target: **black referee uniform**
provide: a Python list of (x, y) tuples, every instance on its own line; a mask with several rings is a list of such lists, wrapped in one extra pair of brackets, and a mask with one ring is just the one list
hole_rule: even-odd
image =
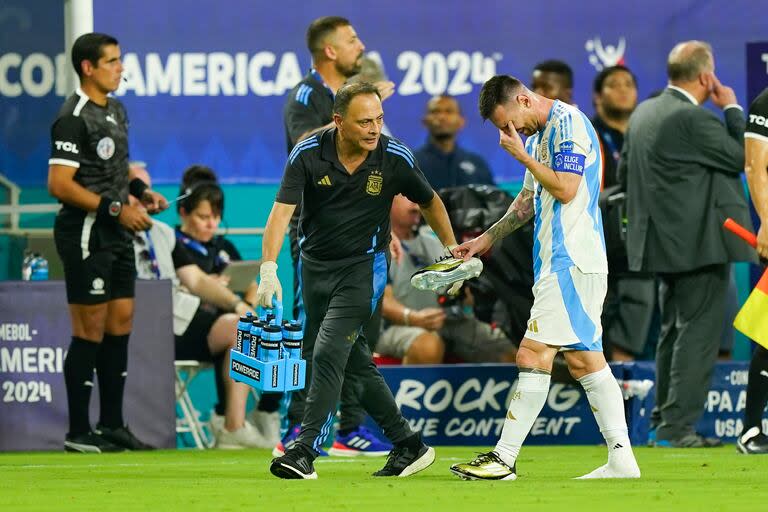
[[(64, 202), (54, 222), (54, 241), (63, 265), (68, 303), (76, 305), (99, 305), (118, 299), (134, 298), (136, 272), (131, 233), (118, 222), (120, 204), (126, 204), (129, 195), (127, 117), (124, 107), (115, 98), (107, 98), (106, 107), (95, 103), (79, 88), (62, 106), (52, 127), (50, 165), (61, 165), (75, 168), (74, 181), (90, 191), (113, 200), (108, 213), (89, 212)], [(94, 367), (98, 375), (100, 404), (99, 433), (108, 441), (130, 449), (149, 449), (124, 427), (122, 408), (127, 366), (127, 347), (129, 335), (105, 333), (101, 343), (74, 337), (65, 360), (64, 373), (67, 391), (70, 423), (65, 448), (77, 451), (111, 451), (118, 447), (92, 437), (88, 410)]]
[(304, 197), (299, 228), (302, 267), (301, 277), (306, 317), (304, 354), (311, 379), (301, 432), (297, 442), (317, 453), (329, 433), (345, 376), (356, 376), (362, 388), (361, 403), (393, 443), (398, 444), (414, 434), (398, 409), (392, 394), (371, 358), (371, 353), (364, 334), (381, 301), (388, 274), (390, 230), (390, 211), (393, 197), (400, 192), (418, 204), (429, 203), (435, 194), (419, 169), (410, 150), (396, 140), (382, 135), (376, 150), (372, 151), (354, 174), (350, 175), (339, 161), (335, 146), (336, 129), (330, 129), (297, 144), (290, 156), (277, 198), (279, 203), (296, 204)]
[[(135, 286), (135, 265), (131, 233), (117, 222), (117, 217), (98, 215), (64, 203), (55, 220), (54, 235), (55, 243), (64, 268), (68, 303), (73, 304), (99, 304), (121, 298), (133, 298)], [(92, 192), (127, 204), (129, 189), (128, 164), (127, 116), (123, 104), (109, 96), (106, 107), (99, 106), (79, 89), (62, 106), (52, 128), (52, 147), (49, 165), (58, 164), (76, 168), (75, 181)]]

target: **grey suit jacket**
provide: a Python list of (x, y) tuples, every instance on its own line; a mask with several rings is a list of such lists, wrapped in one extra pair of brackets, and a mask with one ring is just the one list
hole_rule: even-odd
[(725, 125), (710, 111), (694, 104), (682, 94), (672, 89), (666, 89), (660, 96), (642, 102), (631, 116), (622, 151), (618, 172), (627, 194), (627, 247), (630, 271), (685, 272), (707, 265), (732, 261), (756, 261), (756, 251), (722, 227), (724, 220), (730, 216), (749, 230), (752, 226), (740, 174), (744, 171), (743, 137), (746, 119), (741, 109), (731, 108), (725, 110)]

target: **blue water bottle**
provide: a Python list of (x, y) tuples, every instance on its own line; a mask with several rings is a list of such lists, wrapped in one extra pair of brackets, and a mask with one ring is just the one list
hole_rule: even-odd
[(240, 317), (237, 326), (237, 334), (235, 351), (242, 353), (246, 353), (250, 344), (250, 333), (252, 316), (252, 312), (247, 312), (245, 316)]
[(48, 261), (41, 255), (37, 253), (36, 258), (33, 259), (32, 264), (30, 280), (35, 281), (48, 280), (49, 274)]
[(277, 361), (281, 358), (281, 354), (282, 330), (280, 326), (273, 324), (263, 326), (262, 330), (258, 353), (258, 360), (267, 363)]
[(303, 331), (302, 324), (297, 321), (291, 321), (289, 322), (284, 322), (283, 331), (283, 341), (284, 357), (292, 359), (301, 359), (303, 338)]
[(251, 344), (247, 355), (252, 358), (257, 359), (259, 347), (261, 342), (261, 336), (264, 324), (257, 318), (252, 321), (250, 333), (251, 339)]

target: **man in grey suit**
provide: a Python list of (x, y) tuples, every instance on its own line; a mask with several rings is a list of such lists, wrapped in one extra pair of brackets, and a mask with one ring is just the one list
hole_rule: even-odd
[[(693, 428), (701, 415), (717, 354), (724, 319), (726, 291), (729, 277), (729, 261), (754, 261), (754, 251), (721, 228), (725, 218), (731, 217), (748, 228), (751, 224), (740, 176), (744, 169), (743, 139), (746, 119), (732, 89), (721, 84), (714, 73), (714, 59), (710, 45), (699, 41), (688, 41), (676, 45), (669, 54), (667, 66), (669, 85), (660, 96), (642, 102), (631, 116), (619, 166), (619, 175), (627, 190), (627, 249), (631, 271), (656, 272), (660, 279), (659, 299), (662, 312), (662, 329), (657, 350), (656, 367), (657, 376), (656, 405), (652, 418), (657, 446), (692, 447), (718, 446), (721, 441), (699, 435)], [(709, 99), (724, 112), (725, 124), (700, 105)]]

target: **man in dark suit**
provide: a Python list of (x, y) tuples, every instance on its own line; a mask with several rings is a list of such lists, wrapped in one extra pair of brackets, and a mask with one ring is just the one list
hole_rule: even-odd
[[(731, 217), (746, 227), (751, 225), (740, 176), (744, 168), (743, 138), (746, 119), (732, 89), (721, 84), (714, 73), (714, 59), (710, 45), (699, 41), (690, 41), (677, 44), (669, 54), (667, 68), (669, 84), (661, 95), (640, 104), (631, 117), (619, 166), (619, 178), (627, 185), (628, 249), (630, 271), (657, 272), (661, 282), (659, 297), (662, 313), (662, 329), (657, 351), (657, 377), (656, 406), (652, 418), (657, 446), (694, 447), (717, 446), (720, 440), (704, 438), (693, 429), (701, 415), (717, 354), (724, 319), (726, 291), (729, 277), (729, 261), (753, 261), (753, 251), (722, 229), (724, 218)], [(724, 112), (725, 124), (700, 105), (709, 99)]]

